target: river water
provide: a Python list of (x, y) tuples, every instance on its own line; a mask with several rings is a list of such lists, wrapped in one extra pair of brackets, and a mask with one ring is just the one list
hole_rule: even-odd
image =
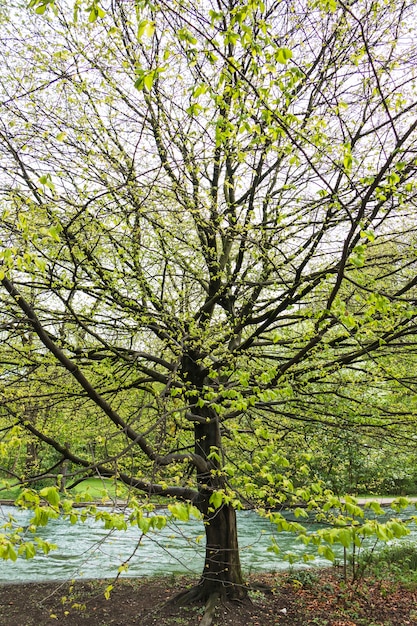
[[(115, 576), (119, 566), (129, 559), (129, 567), (125, 575), (133, 577), (159, 574), (190, 573), (200, 573), (203, 567), (205, 549), (204, 530), (202, 522), (197, 520), (172, 524), (160, 531), (152, 532), (143, 538), (138, 546), (140, 532), (136, 526), (124, 531), (109, 531), (104, 529), (102, 523), (89, 519), (84, 523), (71, 524), (61, 518), (55, 520), (50, 520), (47, 526), (38, 529), (37, 534), (46, 540), (57, 545), (58, 549), (46, 555), (40, 554), (29, 560), (18, 558), (16, 562), (2, 560), (0, 570), (0, 583), (30, 582), (54, 580), (70, 580), (74, 578), (102, 578)], [(282, 570), (289, 568), (288, 561), (282, 556), (289, 552), (300, 557), (307, 552), (315, 553), (315, 547), (307, 548), (290, 533), (286, 532), (277, 533), (273, 525), (252, 511), (238, 511), (238, 530), (242, 564), (245, 572)], [(0, 521), (11, 512), (22, 526), (29, 522), (32, 513), (5, 506), (0, 506)], [(278, 555), (268, 550), (273, 536), (282, 550)], [(317, 556), (313, 564), (317, 566), (329, 566), (329, 561)], [(413, 527), (411, 533), (406, 539), (417, 542), (417, 528)], [(414, 507), (404, 514), (416, 514)], [(312, 523), (311, 531), (319, 527)]]

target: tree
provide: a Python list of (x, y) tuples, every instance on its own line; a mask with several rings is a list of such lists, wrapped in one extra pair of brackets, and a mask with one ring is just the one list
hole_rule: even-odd
[[(75, 4), (74, 17), (48, 0), (30, 2), (42, 17), (25, 20), (14, 10), (3, 16), (2, 66), (9, 69), (2, 79), (1, 157), (2, 217), (2, 339), (15, 358), (16, 368), (3, 359), (3, 408), (13, 412), (21, 426), (85, 472), (117, 477), (136, 490), (191, 502), (204, 516), (207, 542), (205, 566), (199, 586), (186, 597), (206, 599), (219, 592), (233, 598), (244, 594), (237, 539), (235, 510), (243, 471), (257, 473), (271, 491), (269, 505), (297, 494), (297, 485), (281, 473), (289, 462), (281, 455), (279, 430), (300, 420), (320, 422), (328, 427), (387, 426), (382, 414), (370, 415), (355, 395), (359, 381), (393, 378), (379, 363), (393, 353), (407, 352), (415, 341), (415, 289), (416, 117), (413, 3), (324, 0), (315, 2), (114, 2), (109, 6)], [(75, 396), (85, 403), (107, 443), (94, 455), (87, 440), (83, 451), (74, 454), (56, 428), (19, 417), (19, 393), (42, 378), (45, 391), (58, 368), (64, 382), (60, 389), (48, 388), (68, 411)], [(334, 414), (332, 399), (343, 397), (348, 410)], [(250, 464), (263, 447), (263, 467)], [(30, 334), (30, 351), (21, 347)], [(82, 419), (73, 423), (83, 435)]]

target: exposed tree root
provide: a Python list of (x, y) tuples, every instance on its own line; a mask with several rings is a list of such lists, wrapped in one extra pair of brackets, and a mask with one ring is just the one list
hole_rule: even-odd
[[(213, 589), (212, 586), (208, 586), (200, 583), (190, 589), (182, 591), (166, 602), (167, 605), (176, 606), (186, 605), (200, 602), (205, 604), (205, 611), (199, 626), (211, 626), (214, 616), (216, 608), (220, 601), (227, 600), (229, 595), (227, 592), (226, 587), (221, 589)], [(247, 588), (241, 588), (242, 593), (241, 596), (232, 594), (231, 601), (243, 601), (247, 594)]]
[(200, 602), (207, 605), (211, 598), (214, 596), (218, 599), (235, 601), (244, 600), (247, 596), (248, 587), (233, 585), (208, 585), (201, 581), (200, 583), (187, 590), (182, 591), (166, 602), (169, 605), (186, 605)]
[(219, 598), (219, 593), (213, 593), (209, 598), (206, 604), (205, 612), (199, 626), (211, 626), (214, 616), (215, 611)]
[(216, 608), (221, 597), (221, 594), (217, 591), (212, 592), (207, 598), (207, 590), (204, 590), (203, 586), (199, 586), (197, 585), (191, 589), (180, 593), (170, 600), (169, 600), (167, 604), (183, 605), (198, 602), (205, 602), (205, 611), (202, 619), (199, 626), (211, 626), (214, 616)]
[(173, 597), (167, 601), (167, 605), (174, 605), (178, 606), (190, 604), (200, 602), (205, 602), (207, 599), (207, 595), (204, 590), (202, 586), (196, 585), (190, 589), (181, 591)]

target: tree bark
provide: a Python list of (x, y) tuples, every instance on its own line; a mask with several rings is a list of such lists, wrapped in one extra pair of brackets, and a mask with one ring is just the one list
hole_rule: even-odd
[(247, 594), (242, 574), (240, 561), (237, 532), (236, 511), (230, 504), (225, 504), (211, 513), (205, 515), (206, 551), (204, 569), (199, 583), (203, 597), (207, 598), (214, 593), (230, 599), (243, 598)]
[[(202, 407), (195, 405), (192, 411), (204, 418), (204, 422), (195, 424), (194, 428), (195, 444), (195, 453), (206, 460), (206, 471), (197, 471), (197, 477), (198, 497), (195, 503), (203, 515), (206, 538), (206, 550), (204, 568), (197, 588), (184, 596), (184, 600), (193, 600), (197, 599), (205, 601), (214, 594), (224, 598), (235, 599), (245, 597), (247, 592), (244, 582), (240, 562), (237, 529), (236, 511), (230, 503), (224, 502), (217, 508), (209, 501), (214, 491), (223, 490), (226, 486), (225, 479), (221, 469), (221, 433), (219, 416), (208, 404)], [(203, 375), (196, 365), (196, 357), (188, 360), (188, 366), (192, 362), (192, 367), (187, 368), (187, 378), (193, 382), (196, 388), (202, 390), (204, 382)]]
[(202, 502), (202, 492), (200, 492), (199, 508), (203, 511), (206, 539), (206, 548), (204, 568), (198, 585), (190, 590), (183, 592), (174, 598), (173, 602), (188, 603), (199, 601), (206, 602), (213, 596), (231, 600), (246, 598), (247, 590), (242, 573), (239, 552), (237, 529), (236, 512), (233, 506), (229, 504), (223, 504), (218, 508), (214, 510), (212, 504), (209, 504), (210, 492), (206, 493)]

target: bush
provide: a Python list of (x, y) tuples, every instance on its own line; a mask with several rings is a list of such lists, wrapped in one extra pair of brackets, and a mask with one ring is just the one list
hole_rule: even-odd
[(382, 550), (370, 552), (365, 551), (361, 556), (359, 562), (359, 568), (362, 573), (366, 570), (371, 572), (378, 577), (385, 578), (388, 572), (395, 580), (412, 581), (417, 581), (417, 543), (404, 541), (385, 546)]
[(397, 568), (407, 570), (417, 571), (417, 543), (409, 542), (403, 542), (387, 546), (375, 555), (379, 562), (385, 563), (388, 565), (396, 565)]

